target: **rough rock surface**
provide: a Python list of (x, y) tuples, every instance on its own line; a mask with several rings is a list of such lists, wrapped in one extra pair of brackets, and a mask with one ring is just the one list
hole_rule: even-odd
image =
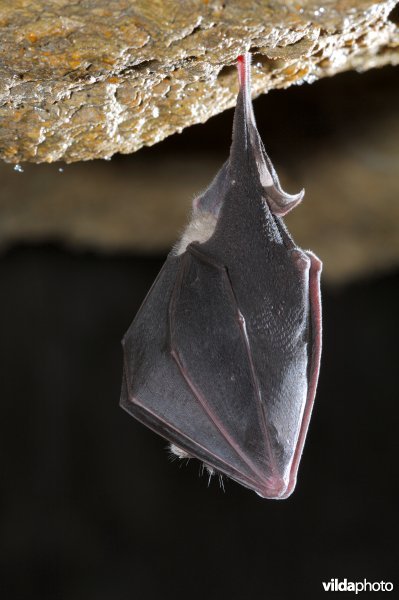
[(150, 145), (192, 124), (204, 121), (235, 103), (236, 77), (231, 68), (238, 54), (249, 49), (254, 53), (254, 95), (276, 88), (307, 82), (348, 69), (364, 70), (372, 67), (399, 63), (399, 33), (396, 0), (272, 0), (111, 0), (0, 0), (0, 157), (9, 162), (50, 162), (58, 160), (73, 161), (109, 157), (116, 152), (130, 153), (145, 145)]
[[(65, 166), (60, 173), (57, 165), (27, 165), (23, 173), (15, 172), (10, 165), (0, 164), (0, 245), (4, 248), (18, 241), (60, 241), (76, 248), (108, 252), (164, 253), (170, 249), (187, 222), (192, 197), (207, 185), (224, 160), (196, 156), (179, 156), (144, 161), (137, 154), (121, 167), (118, 163), (96, 161)], [(398, 185), (399, 159), (399, 120), (388, 116), (379, 126), (359, 137), (340, 140), (331, 148), (318, 151), (313, 156), (305, 153), (299, 160), (296, 170), (299, 176), (287, 179), (287, 173), (279, 169), (284, 188), (294, 193), (304, 185), (306, 192), (302, 205), (287, 216), (287, 224), (298, 244), (315, 251), (324, 262), (323, 281), (340, 282), (390, 269), (399, 265), (399, 220)]]

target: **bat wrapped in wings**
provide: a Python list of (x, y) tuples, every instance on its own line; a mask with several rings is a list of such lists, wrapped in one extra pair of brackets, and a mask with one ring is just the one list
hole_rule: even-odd
[(265, 498), (283, 499), (290, 495), (295, 487), (298, 468), (312, 410), (318, 377), (321, 349), (320, 260), (311, 252), (298, 249), (281, 218), (301, 201), (303, 194), (289, 195), (282, 190), (276, 173), (266, 153), (255, 124), (250, 91), (250, 55), (246, 54), (238, 58), (240, 88), (235, 112), (230, 156), (206, 191), (194, 203), (191, 220), (180, 241), (171, 252), (123, 340), (124, 366), (121, 406), (137, 419), (168, 440), (178, 457), (194, 457), (202, 461), (210, 473), (216, 471), (227, 476)]

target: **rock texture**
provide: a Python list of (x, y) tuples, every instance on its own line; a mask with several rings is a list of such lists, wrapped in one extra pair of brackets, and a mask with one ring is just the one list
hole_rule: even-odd
[(50, 162), (58, 160), (73, 161), (110, 157), (116, 152), (132, 153), (144, 145), (151, 145), (192, 124), (204, 121), (235, 103), (236, 77), (231, 68), (238, 54), (249, 49), (254, 53), (254, 95), (276, 88), (307, 82), (348, 69), (363, 70), (399, 61), (399, 31), (395, 0), (324, 0), (230, 0), (75, 0), (0, 0), (0, 157), (8, 162)]
[[(61, 172), (57, 165), (27, 165), (23, 173), (15, 172), (10, 165), (0, 165), (0, 244), (4, 248), (17, 241), (58, 241), (75, 248), (109, 252), (165, 253), (176, 240), (187, 221), (192, 197), (207, 185), (224, 160), (195, 156), (158, 157), (150, 161), (142, 159), (137, 155), (130, 158), (127, 164), (93, 162), (65, 166)], [(297, 160), (296, 177), (287, 178), (287, 173), (279, 169), (284, 188), (291, 192), (298, 191), (304, 184), (306, 192), (302, 205), (287, 216), (287, 223), (298, 244), (316, 251), (324, 263), (323, 281), (337, 283), (396, 267), (399, 263), (399, 220), (398, 185), (399, 159), (399, 120), (389, 116), (364, 136), (336, 141), (333, 147), (322, 149), (312, 154), (305, 153)]]

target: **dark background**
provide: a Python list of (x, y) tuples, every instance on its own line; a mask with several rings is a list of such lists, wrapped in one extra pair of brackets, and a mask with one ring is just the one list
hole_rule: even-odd
[[(216, 478), (209, 484), (194, 460), (188, 466), (169, 461), (165, 442), (118, 408), (122, 364), (121, 339), (165, 257), (106, 255), (68, 249), (56, 242), (33, 245), (19, 244), (3, 252), (0, 261), (0, 373), (1, 381), (0, 470), (1, 474), (0, 589), (5, 600), (107, 600), (185, 598), (318, 598), (324, 595), (321, 582), (333, 579), (392, 581), (398, 591), (398, 395), (397, 391), (399, 272), (388, 272), (333, 288), (323, 283), (324, 345), (320, 383), (295, 493), (286, 501), (267, 501), (227, 480), (222, 491)], [(344, 137), (345, 130), (361, 126), (354, 96), (367, 90), (376, 103), (398, 82), (384, 70), (361, 76), (352, 74), (262, 98), (255, 108), (266, 119), (271, 105), (283, 136), (315, 146), (335, 133), (334, 122), (345, 123), (335, 135)], [(220, 151), (227, 152), (226, 129), (231, 127), (231, 112), (142, 152), (140, 156), (174, 152), (182, 155), (193, 147), (207, 153), (220, 134)], [(269, 121), (274, 156), (284, 159), (284, 146)], [(340, 97), (353, 97), (353, 111), (340, 111)], [(128, 168), (130, 157), (115, 158), (116, 169)], [(330, 109), (331, 121), (322, 118)]]

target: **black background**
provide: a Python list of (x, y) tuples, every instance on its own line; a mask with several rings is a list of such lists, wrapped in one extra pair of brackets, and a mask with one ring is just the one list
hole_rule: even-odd
[[(174, 598), (318, 598), (324, 595), (321, 582), (333, 579), (393, 581), (397, 592), (398, 547), (398, 349), (399, 272), (389, 272), (334, 288), (323, 285), (324, 348), (320, 381), (314, 412), (294, 494), (286, 501), (267, 501), (227, 480), (223, 492), (216, 478), (209, 483), (196, 462), (180, 465), (169, 460), (164, 441), (135, 421), (118, 407), (122, 359), (120, 340), (162, 264), (164, 257), (110, 256), (68, 250), (60, 244), (17, 245), (3, 253), (0, 262), (0, 335), (1, 418), (0, 422), (1, 516), (0, 550), (2, 599), (112, 600)], [(335, 131), (319, 117), (316, 108), (336, 90), (332, 79), (304, 90), (289, 90), (270, 102), (281, 105), (281, 121), (295, 140), (304, 138), (306, 128), (312, 130), (311, 145)], [(210, 131), (224, 132), (232, 112), (141, 153), (182, 152), (201, 145), (206, 153)], [(343, 87), (352, 92), (360, 83), (360, 76), (349, 75), (338, 78), (337, 106)], [(383, 71), (368, 76), (370, 98), (387, 84)], [(341, 120), (358, 127), (355, 111), (350, 116), (341, 112)], [(116, 158), (118, 168), (127, 168), (129, 158)], [(297, 114), (288, 116), (289, 102)]]

